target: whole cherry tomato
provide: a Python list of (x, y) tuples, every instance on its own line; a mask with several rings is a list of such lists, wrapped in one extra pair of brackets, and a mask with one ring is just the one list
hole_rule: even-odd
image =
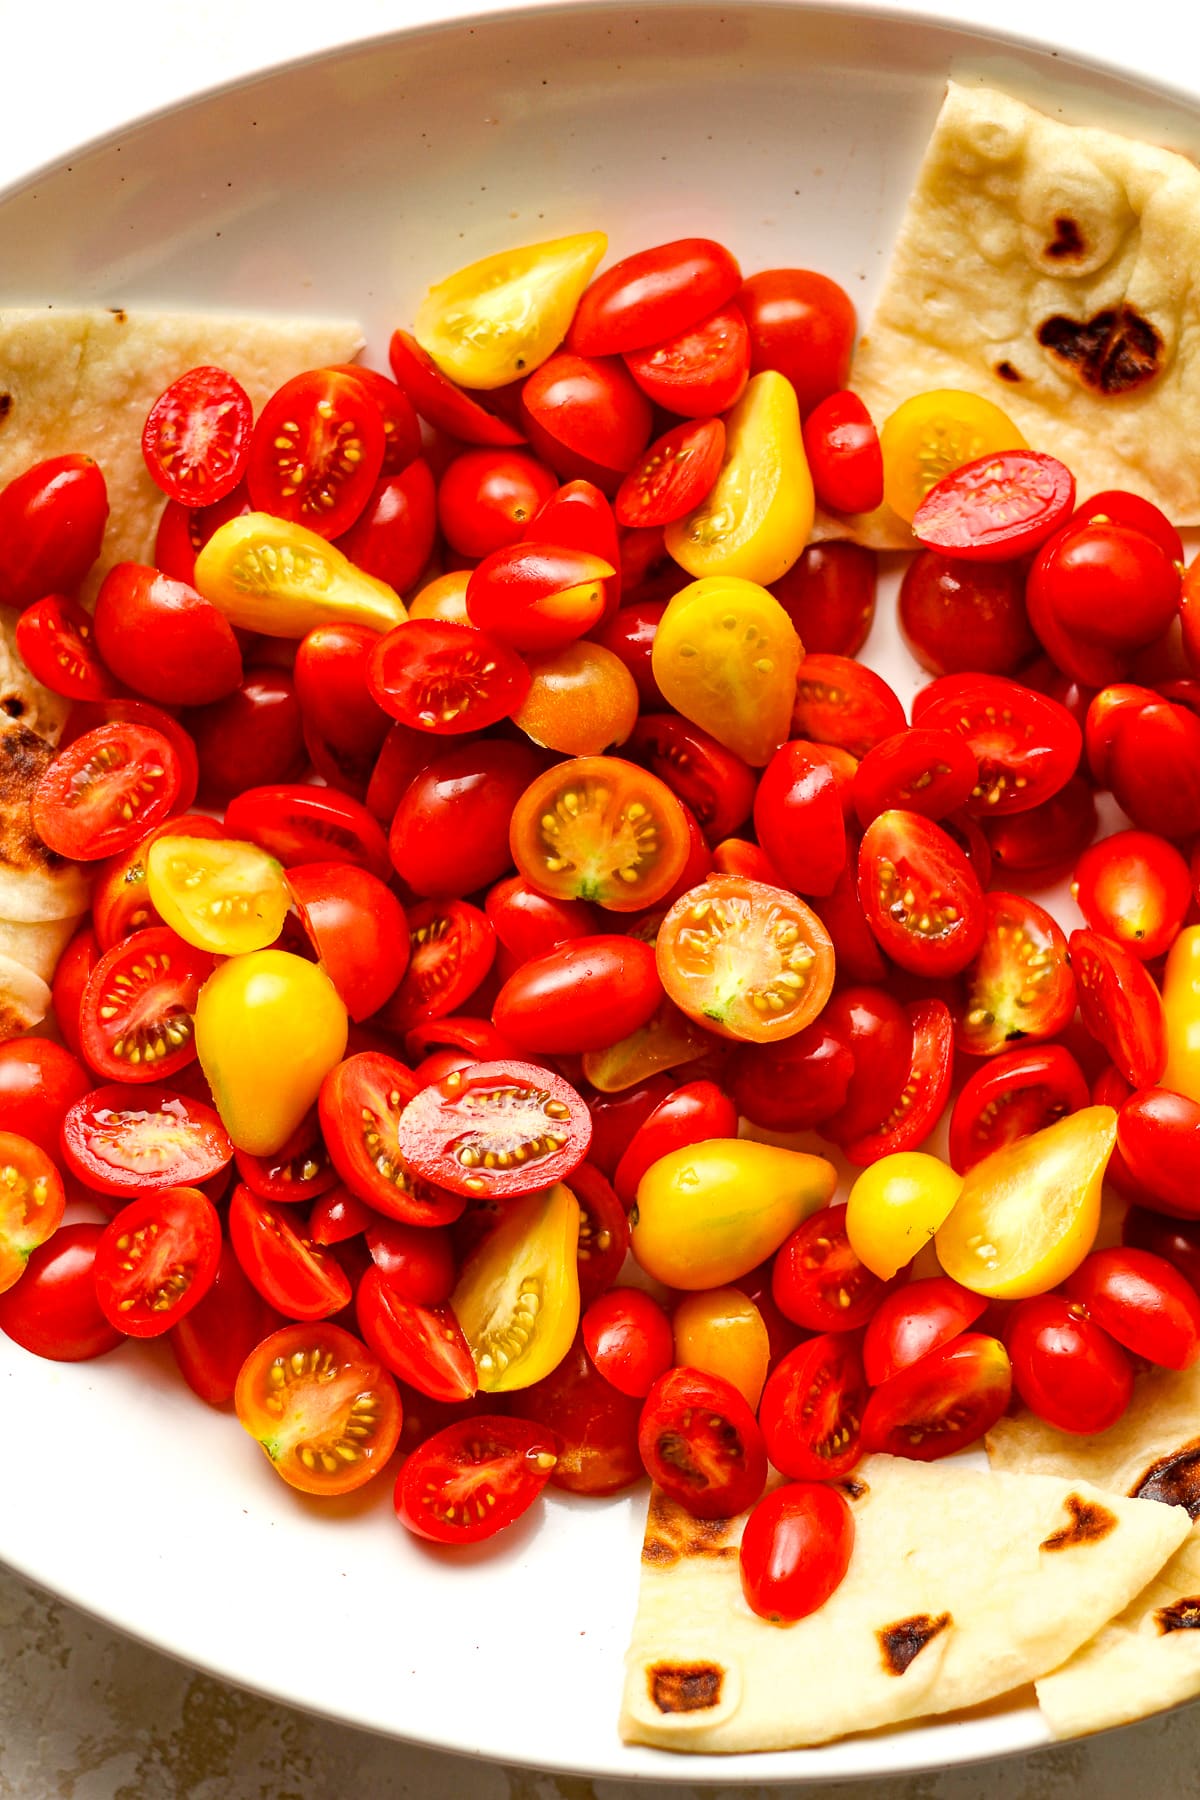
[(93, 1269), (105, 1227), (90, 1222), (61, 1225), (51, 1238), (32, 1251), (20, 1280), (0, 1296), (0, 1330), (30, 1353), (55, 1361), (72, 1362), (89, 1360), (112, 1350), (125, 1341), (125, 1334), (112, 1325), (99, 1306)]
[(528, 745), (483, 737), (440, 751), (409, 783), (394, 816), (388, 841), (391, 865), (416, 894), (433, 897), (450, 897), (484, 888), (505, 874), (511, 865), (509, 829), (513, 813), (539, 772), (539, 758)]
[(807, 545), (786, 575), (771, 584), (771, 591), (783, 606), (807, 652), (832, 654), (847, 658), (856, 656), (868, 637), (875, 614), (877, 561), (874, 551), (849, 542), (835, 541)]
[(970, 563), (932, 551), (922, 551), (908, 563), (902, 580), (898, 614), (903, 637), (916, 660), (934, 675), (977, 672), (1011, 676), (1034, 656), (1038, 647), (1026, 615), (1022, 574), (1019, 564)]
[(854, 514), (872, 511), (883, 502), (883, 467), (878, 436), (866, 406), (855, 393), (845, 390), (828, 395), (813, 408), (804, 421), (804, 441), (818, 502), (835, 511)]
[(306, 765), (303, 718), (292, 676), (282, 669), (262, 666), (248, 668), (239, 686), (222, 700), (184, 715), (186, 725), (195, 742), (203, 797), (207, 803), (224, 806), (246, 786), (269, 786), (297, 779)]
[(1088, 1436), (1109, 1429), (1126, 1412), (1133, 1389), (1133, 1370), (1127, 1354), (1084, 1308), (1060, 1294), (1045, 1294), (1018, 1302), (1006, 1326), (1006, 1342), (1012, 1361), (1013, 1384), (1029, 1408), (1057, 1430)]
[(1166, 1260), (1145, 1250), (1125, 1247), (1097, 1250), (1066, 1281), (1065, 1292), (1106, 1332), (1129, 1351), (1155, 1365), (1173, 1369), (1189, 1368), (1200, 1355), (1200, 1297), (1190, 1282)]
[(338, 535), (338, 547), (355, 567), (398, 593), (406, 592), (420, 580), (432, 554), (437, 532), (436, 487), (428, 462), (419, 456), (399, 473), (383, 477), (369, 492), (353, 524)]
[(771, 269), (751, 276), (737, 293), (737, 303), (749, 327), (752, 372), (775, 369), (793, 384), (802, 413), (808, 414), (822, 399), (846, 386), (857, 321), (853, 304), (843, 289), (823, 274), (798, 269)]
[(100, 467), (89, 455), (67, 454), (36, 463), (11, 480), (0, 493), (0, 603), (22, 608), (50, 593), (74, 594), (99, 554), (109, 510), (106, 484)]
[(716, 241), (700, 238), (686, 238), (642, 250), (621, 260), (596, 278), (580, 299), (566, 339), (570, 348), (588, 356), (619, 354), (658, 342), (691, 326), (733, 297), (742, 281), (739, 266), (731, 253)]
[(803, 1480), (834, 1480), (850, 1472), (861, 1455), (860, 1428), (867, 1397), (867, 1386), (855, 1333), (834, 1333), (812, 1337), (787, 1353), (771, 1372), (764, 1388), (759, 1413), (769, 1459), (784, 1475)]
[(1153, 833), (1122, 830), (1086, 850), (1075, 867), (1074, 895), (1091, 928), (1116, 941), (1144, 961), (1153, 961), (1168, 949), (1183, 924), (1193, 893), (1189, 867), (1178, 850)]
[(437, 503), (438, 522), (448, 543), (463, 556), (481, 557), (520, 540), (538, 510), (556, 490), (559, 482), (553, 471), (526, 452), (501, 449), (478, 449), (465, 452), (453, 461), (438, 486)]
[(583, 1342), (590, 1359), (601, 1375), (622, 1393), (643, 1400), (656, 1380), (672, 1366), (674, 1345), (670, 1320), (656, 1300), (639, 1288), (613, 1288), (593, 1301), (584, 1313), (581, 1323)]
[(854, 1518), (846, 1498), (835, 1488), (816, 1482), (791, 1483), (774, 1490), (757, 1503), (748, 1517), (739, 1550), (740, 1579), (744, 1598), (753, 1612), (771, 1622), (786, 1625), (806, 1617), (824, 1604), (844, 1579), (852, 1557), (855, 1533)]

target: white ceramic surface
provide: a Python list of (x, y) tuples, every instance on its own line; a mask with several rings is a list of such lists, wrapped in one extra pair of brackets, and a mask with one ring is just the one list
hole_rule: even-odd
[[(613, 254), (688, 231), (725, 238), (747, 266), (810, 262), (842, 280), (866, 312), (946, 77), (989, 80), (1061, 111), (1200, 149), (1200, 111), (1047, 52), (892, 15), (668, 3), (538, 11), (416, 31), (243, 83), (82, 150), (0, 200), (0, 300), (350, 311), (362, 319), (376, 359), (428, 280), (504, 244), (599, 225), (609, 231)], [(282, 1486), (230, 1417), (209, 1412), (180, 1385), (166, 1352), (138, 1344), (101, 1363), (67, 1368), (31, 1359), (0, 1336), (6, 1476), (0, 1484), (0, 1556), (25, 1573), (132, 1633), (239, 1683), (386, 1733), (505, 1761), (615, 1776), (758, 1783), (880, 1773), (1000, 1754), (1045, 1741), (1036, 1711), (1008, 1704), (975, 1717), (782, 1756), (686, 1760), (620, 1746), (615, 1729), (622, 1654), (634, 1607), (644, 1496), (587, 1504), (557, 1497), (498, 1546), (455, 1558), (415, 1545), (393, 1523), (385, 1482), (343, 1503), (311, 1503)], [(916, 676), (894, 640), (886, 589), (869, 655), (908, 699)], [(37, 1472), (22, 1447), (53, 1444), (60, 1466)]]

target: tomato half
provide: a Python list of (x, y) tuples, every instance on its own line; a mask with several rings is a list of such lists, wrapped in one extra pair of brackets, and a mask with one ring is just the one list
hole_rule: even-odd
[(834, 966), (833, 947), (822, 924), (810, 908), (788, 891), (735, 876), (714, 875), (675, 902), (659, 930), (656, 953), (660, 978), (669, 997), (691, 1018), (724, 1036), (762, 1044), (790, 1036), (811, 1022), (822, 1009), (832, 989)]
[(1075, 501), (1075, 481), (1069, 469), (1056, 458), (1035, 450), (1013, 449), (988, 454), (943, 476), (925, 495), (912, 517), (912, 528), (922, 545), (967, 560), (1001, 561), (1026, 555), (1052, 535), (1069, 517)]
[(436, 1225), (449, 1222), (463, 1213), (465, 1199), (430, 1184), (410, 1170), (400, 1150), (397, 1132), (402, 1111), (418, 1091), (412, 1075), (404, 1066), (376, 1050), (351, 1055), (331, 1071), (322, 1085), (319, 1108), (322, 1131), (336, 1170), (350, 1190), (387, 1217), (415, 1224)]
[(973, 813), (995, 816), (1029, 810), (1060, 790), (1075, 772), (1083, 746), (1079, 727), (1065, 706), (1018, 683), (998, 676), (968, 675), (941, 677), (921, 694), (919, 710), (914, 706), (914, 723), (947, 729), (963, 737), (976, 757), (980, 777), (968, 807)]
[(44, 1148), (27, 1138), (5, 1130), (0, 1133), (0, 1294), (8, 1290), (22, 1277), (31, 1254), (58, 1230), (66, 1204), (62, 1178)]
[(792, 720), (792, 735), (822, 744), (836, 746), (861, 759), (879, 742), (906, 729), (905, 711), (889, 685), (870, 669), (846, 656), (809, 654), (804, 657), (797, 675)]
[(59, 1155), (62, 1120), (68, 1107), (87, 1093), (93, 1082), (76, 1056), (54, 1040), (37, 1036), (22, 1036), (0, 1045), (0, 1134), (14, 1134), (37, 1145), (53, 1159)]
[(902, 967), (924, 976), (953, 975), (967, 966), (979, 952), (986, 933), (986, 915), (980, 882), (966, 857), (942, 828), (917, 814), (894, 809), (875, 818), (861, 840), (858, 862), (859, 894), (869, 926), (886, 953)]
[(1079, 1007), (1086, 1029), (1108, 1052), (1116, 1066), (1135, 1088), (1151, 1088), (1162, 1078), (1167, 1062), (1167, 1030), (1161, 994), (1140, 960), (1129, 951), (1089, 930), (1073, 931), (1069, 940), (1069, 960), (1075, 976)]
[(54, 1361), (71, 1362), (86, 1361), (113, 1350), (126, 1339), (99, 1310), (93, 1267), (104, 1227), (93, 1222), (64, 1225), (30, 1254), (21, 1280), (0, 1295), (0, 1331), (32, 1354)]
[(528, 672), (513, 649), (470, 626), (429, 619), (409, 620), (381, 639), (372, 657), (369, 672), (370, 693), (385, 712), (411, 728), (441, 734), (485, 729), (517, 710), (529, 688)]
[(201, 507), (224, 498), (240, 481), (249, 455), (253, 416), (251, 401), (242, 386), (222, 368), (206, 365), (191, 369), (171, 383), (152, 405), (142, 432), (142, 453), (152, 478), (169, 498), (187, 507)]
[(1088, 1105), (1088, 1085), (1076, 1059), (1062, 1045), (1035, 1045), (1002, 1053), (972, 1073), (955, 1102), (950, 1122), (948, 1155), (953, 1168), (963, 1174), (994, 1151), (1027, 1136)]
[(787, 736), (802, 648), (786, 611), (770, 593), (754, 581), (721, 574), (689, 584), (671, 600), (655, 632), (651, 649), (652, 673), (666, 703), (751, 766), (763, 767)]
[(561, 649), (598, 625), (606, 610), (607, 585), (617, 573), (614, 565), (589, 551), (572, 549), (538, 539), (531, 541), (528, 533), (523, 541), (497, 550), (482, 559), (470, 573), (465, 602), (470, 624), (485, 635), (485, 648), (494, 642), (522, 652), (545, 652)]
[[(935, 999), (911, 1003), (906, 1011), (912, 1043), (912, 1055), (908, 1073), (898, 1094), (879, 1123), (857, 1136), (843, 1139), (844, 1155), (854, 1166), (866, 1166), (887, 1155), (915, 1149), (931, 1135), (949, 1099), (954, 1063), (954, 1041), (951, 1014), (943, 1002)], [(845, 1131), (845, 1121), (836, 1117), (824, 1127), (830, 1133), (837, 1124)]]
[(885, 1295), (867, 1327), (862, 1348), (864, 1373), (871, 1386), (877, 1387), (959, 1335), (978, 1319), (987, 1308), (988, 1301), (943, 1275), (911, 1281)]
[(846, 1333), (813, 1336), (786, 1354), (767, 1378), (760, 1407), (760, 1419), (770, 1461), (783, 1473), (795, 1479), (834, 1480), (850, 1472), (861, 1454), (860, 1429), (868, 1394), (856, 1336)]
[(685, 238), (638, 251), (618, 261), (592, 282), (579, 301), (567, 338), (570, 347), (588, 355), (621, 354), (656, 342), (684, 330), (733, 297), (742, 279), (737, 262), (723, 245), (705, 238)]
[(549, 1071), (522, 1062), (481, 1062), (422, 1089), (406, 1106), (398, 1123), (397, 1142), (408, 1166), (434, 1184), (471, 1196), (510, 1197), (565, 1180), (586, 1155), (592, 1129), (586, 1106), (568, 1082)]
[(131, 849), (148, 830), (162, 821), (181, 798), (183, 773), (176, 751), (164, 734), (147, 725), (112, 723), (84, 733), (56, 755), (35, 789), (32, 802), (33, 827), (46, 845), (61, 855), (92, 862)]
[(208, 1405), (223, 1406), (233, 1399), (240, 1368), (257, 1345), (282, 1323), (280, 1315), (262, 1299), (245, 1275), (227, 1238), (221, 1245), (216, 1273), (204, 1296), (183, 1315), (167, 1335), (171, 1350), (188, 1386)]
[(701, 418), (726, 411), (735, 405), (745, 388), (750, 370), (750, 341), (744, 318), (736, 306), (727, 304), (677, 334), (648, 347), (625, 353), (624, 362), (640, 388), (655, 404), (685, 418)]
[(263, 1340), (248, 1357), (236, 1382), (235, 1405), (241, 1424), (260, 1445), (277, 1474), (303, 1493), (328, 1496), (353, 1492), (384, 1467), (399, 1441), (402, 1409), (395, 1381), (361, 1342), (335, 1324), (309, 1323), (287, 1325)]
[(506, 421), (489, 412), (474, 398), (461, 390), (449, 379), (410, 333), (398, 328), (393, 334), (389, 346), (389, 360), (396, 382), (406, 394), (416, 411), (432, 426), (465, 443), (498, 446), (518, 445), (523, 441), (520, 433)]
[(203, 835), (177, 835), (166, 831), (158, 833), (144, 851), (147, 893), (157, 913), (183, 943), (214, 955), (233, 955), (263, 949), (277, 940), (288, 912), (289, 898), (280, 864), (256, 845)]
[(615, 497), (614, 508), (618, 524), (632, 529), (666, 525), (684, 516), (703, 501), (717, 478), (725, 452), (725, 426), (718, 417), (684, 421), (654, 441), (624, 479)]
[(31, 674), (53, 692), (72, 700), (102, 700), (119, 694), (120, 684), (106, 667), (94, 643), (92, 618), (81, 605), (66, 596), (51, 593), (25, 609), (16, 621), (15, 638), (18, 653)]
[(1076, 983), (1067, 960), (1067, 941), (1054, 919), (1039, 905), (1018, 895), (992, 891), (984, 897), (986, 931), (978, 955), (964, 972), (964, 997), (956, 1036), (959, 1047), (972, 1055), (993, 1055), (1021, 1038), (1042, 1039), (1053, 1037), (1070, 1022), (1076, 1007)]
[(871, 1271), (855, 1252), (847, 1232), (847, 1204), (820, 1208), (787, 1238), (776, 1255), (772, 1280), (772, 1296), (783, 1315), (813, 1333), (853, 1331), (865, 1326), (887, 1291), (887, 1282)]
[(735, 1388), (719, 1377), (686, 1368), (674, 1368), (659, 1378), (650, 1390), (642, 1409), (638, 1444), (646, 1471), (670, 1497), (698, 1518), (729, 1518), (751, 1506), (762, 1492), (767, 1476), (767, 1456), (763, 1435), (749, 1407)]
[(567, 1354), (578, 1327), (581, 1301), (577, 1261), (582, 1211), (572, 1192), (560, 1182), (547, 1189), (511, 1199), (501, 1209), (497, 1223), (466, 1257), (450, 1301), (470, 1348), (482, 1391), (505, 1392), (526, 1388), (547, 1376)]
[(360, 1021), (375, 1013), (393, 995), (407, 967), (410, 953), (409, 932), (404, 910), (390, 889), (368, 871), (344, 862), (302, 864), (290, 870), (286, 882), (317, 955), (353, 1020)]
[(398, 1518), (415, 1535), (442, 1544), (478, 1543), (513, 1524), (534, 1503), (557, 1464), (557, 1440), (553, 1433), (524, 1420), (480, 1413), (434, 1434), (409, 1455), (396, 1482), (394, 1502)]
[(249, 840), (274, 856), (286, 868), (319, 861), (337, 861), (359, 865), (386, 882), (392, 870), (386, 842), (378, 822), (355, 800), (329, 789), (296, 784), (282, 784), (274, 786), (249, 788), (236, 795), (227, 808), (224, 821), (228, 838)]
[(872, 1391), (862, 1417), (863, 1448), (920, 1461), (936, 1461), (980, 1439), (1007, 1410), (1012, 1388), (1012, 1369), (1007, 1351), (997, 1339), (968, 1331), (932, 1350)]
[(508, 1397), (508, 1410), (550, 1432), (558, 1443), (558, 1461), (551, 1476), (551, 1485), (570, 1492), (598, 1496), (613, 1494), (645, 1478), (638, 1446), (641, 1401), (620, 1391), (594, 1367), (579, 1334), (568, 1352), (552, 1373), (539, 1382)]
[(407, 785), (392, 819), (388, 842), (392, 865), (413, 893), (433, 897), (457, 895), (487, 887), (510, 868), (510, 823), (524, 794), (544, 765), (529, 744), (490, 736), (474, 737), (439, 750)]
[(881, 741), (864, 756), (854, 775), (854, 804), (860, 823), (865, 827), (881, 813), (896, 808), (939, 820), (961, 808), (970, 797), (977, 781), (977, 765), (971, 750), (962, 739), (945, 730), (916, 726)]
[(351, 1301), (351, 1283), (331, 1252), (315, 1244), (292, 1224), (286, 1213), (272, 1206), (242, 1184), (235, 1188), (230, 1205), (228, 1225), (230, 1239), (243, 1271), (262, 1297), (284, 1316), (296, 1320), (324, 1320), (341, 1311)]
[(275, 1154), (259, 1157), (239, 1149), (234, 1153), (240, 1179), (261, 1197), (275, 1203), (312, 1200), (332, 1188), (339, 1179), (321, 1135), (317, 1111), (315, 1107)]
[(200, 989), (215, 965), (212, 956), (193, 947), (163, 925), (140, 931), (119, 942), (100, 959), (88, 980), (79, 1012), (83, 1054), (97, 1074), (110, 1081), (151, 1082), (171, 1077), (195, 1058), (194, 1015)]
[(331, 368), (306, 372), (284, 383), (264, 406), (255, 425), (247, 470), (248, 493), (255, 509), (302, 526), (329, 540), (340, 536), (357, 518), (381, 472), (385, 443), (383, 422), (378, 407), (364, 385), (356, 377)]
[(1023, 437), (1011, 420), (997, 405), (973, 394), (956, 389), (940, 389), (917, 395), (903, 402), (886, 420), (881, 431), (885, 501), (902, 519), (910, 522), (928, 493), (945, 476), (971, 462), (1009, 450), (1026, 448)]
[(1064, 1292), (1087, 1311), (1089, 1317), (1127, 1350), (1157, 1366), (1178, 1370), (1191, 1367), (1200, 1355), (1200, 1297), (1190, 1282), (1165, 1259), (1139, 1248), (1113, 1247), (1093, 1252), (1067, 1280)]
[(388, 1369), (427, 1397), (447, 1404), (471, 1398), (477, 1391), (475, 1367), (463, 1330), (448, 1305), (426, 1306), (401, 1295), (378, 1265), (366, 1269), (357, 1286), (356, 1313), (361, 1332)]
[(115, 1215), (99, 1243), (95, 1265), (96, 1295), (103, 1314), (124, 1334), (137, 1337), (157, 1337), (172, 1327), (204, 1297), (215, 1279), (221, 1249), (221, 1223), (213, 1203), (197, 1187), (179, 1186), (140, 1196)]
[(410, 959), (405, 975), (381, 1017), (390, 1029), (400, 1033), (453, 1012), (467, 1001), (487, 975), (495, 956), (496, 938), (488, 919), (479, 909), (460, 900), (430, 900), (408, 909)]
[(232, 1159), (232, 1146), (215, 1112), (207, 1105), (166, 1088), (111, 1085), (95, 1089), (69, 1109), (63, 1121), (62, 1146), (67, 1166), (88, 1186), (106, 1195), (129, 1196), (148, 1189), (197, 1185), (222, 1171)]
[(676, 795), (655, 776), (619, 758), (587, 756), (558, 764), (531, 783), (517, 805), (511, 824), (511, 850), (516, 867), (534, 887), (555, 898), (590, 900), (611, 911), (636, 912), (652, 905), (668, 893), (683, 871), (689, 847), (686, 819)]

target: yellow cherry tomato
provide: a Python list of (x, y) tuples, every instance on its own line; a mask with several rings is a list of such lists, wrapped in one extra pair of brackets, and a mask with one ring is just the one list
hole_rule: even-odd
[(1116, 1112), (1109, 1106), (1088, 1107), (995, 1152), (972, 1167), (964, 1179), (958, 1200), (934, 1238), (943, 1271), (972, 1291), (994, 1298), (1017, 1299), (1047, 1292), (1069, 1277), (1092, 1248), (1099, 1228), (1103, 1177), (1116, 1137)]
[(883, 424), (879, 439), (884, 462), (884, 501), (904, 520), (910, 522), (929, 490), (946, 475), (977, 458), (1004, 450), (1025, 448), (1027, 443), (1011, 419), (996, 404), (966, 391), (941, 388), (918, 395), (902, 403)]
[(851, 1247), (862, 1263), (881, 1279), (888, 1280), (911, 1261), (944, 1222), (959, 1197), (964, 1179), (937, 1157), (921, 1152), (902, 1152), (884, 1156), (861, 1172), (849, 1192), (845, 1225)]
[(693, 583), (671, 599), (655, 634), (652, 651), (652, 672), (667, 704), (755, 767), (763, 767), (789, 734), (803, 647), (789, 617), (775, 597), (753, 581), (727, 576), (712, 576)]
[(814, 491), (805, 453), (796, 394), (789, 381), (775, 370), (766, 370), (753, 377), (727, 419), (724, 461), (713, 488), (695, 510), (665, 528), (665, 542), (670, 555), (693, 576), (734, 576), (765, 585), (780, 579), (791, 568), (808, 541), (814, 518)]
[(725, 1378), (738, 1390), (753, 1410), (757, 1410), (771, 1357), (768, 1331), (757, 1306), (737, 1288), (723, 1287), (690, 1294), (678, 1304), (673, 1317), (675, 1363)]
[(264, 513), (251, 513), (230, 520), (218, 528), (196, 558), (194, 586), (237, 627), (270, 636), (299, 640), (316, 626), (333, 622), (362, 624), (383, 634), (408, 619), (404, 603), (391, 587), (355, 567), (337, 547), (305, 528)]
[(145, 855), (148, 895), (167, 926), (193, 946), (229, 957), (265, 948), (277, 940), (288, 912), (289, 897), (281, 865), (258, 846), (241, 841), (183, 836), (164, 836), (153, 841)]
[(448, 572), (426, 583), (407, 605), (409, 619), (436, 619), (467, 625), (472, 624), (466, 609), (466, 591), (471, 571), (467, 569)]
[(1180, 932), (1168, 953), (1162, 991), (1168, 1051), (1166, 1069), (1160, 1085), (1200, 1103), (1200, 926), (1189, 926)]
[(212, 1088), (220, 1117), (235, 1147), (257, 1156), (269, 1155), (281, 1148), (314, 1104), (325, 1075), (341, 1061), (348, 1038), (347, 1012), (330, 979), (318, 965), (284, 951), (266, 949), (235, 957), (219, 966), (201, 989), (193, 1021), (198, 1060)]
[(649, 1023), (604, 1049), (584, 1052), (582, 1058), (583, 1073), (589, 1084), (604, 1094), (620, 1092), (663, 1070), (679, 1068), (710, 1053), (713, 1047), (711, 1035), (697, 1026), (671, 1001), (664, 999)]
[(608, 245), (603, 232), (588, 232), (504, 251), (477, 261), (431, 287), (417, 312), (413, 335), (447, 377), (470, 389), (495, 389), (527, 375), (547, 359), (563, 340), (579, 299)]
[(505, 1204), (499, 1223), (468, 1258), (451, 1298), (451, 1307), (471, 1348), (482, 1392), (506, 1392), (528, 1387), (553, 1372), (571, 1347), (579, 1323), (580, 1301), (577, 1265), (580, 1207), (568, 1187), (561, 1183)]
[(631, 1221), (633, 1254), (648, 1274), (667, 1285), (686, 1290), (706, 1289), (734, 1282), (770, 1256), (801, 1222), (831, 1199), (837, 1183), (836, 1169), (823, 1157), (740, 1139), (710, 1139), (669, 1153), (649, 1168), (641, 1180)]
[(594, 756), (621, 745), (629, 736), (637, 720), (639, 700), (636, 684), (626, 665), (613, 652), (600, 645), (581, 639), (545, 654), (527, 654), (525, 659), (531, 679), (527, 695), (513, 721), (534, 743), (569, 756)]

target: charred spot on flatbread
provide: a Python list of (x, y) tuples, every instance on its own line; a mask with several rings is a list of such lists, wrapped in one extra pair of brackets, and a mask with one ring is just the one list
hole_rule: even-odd
[(870, 1492), (868, 1484), (858, 1476), (850, 1475), (832, 1484), (841, 1490), (849, 1501), (855, 1502), (865, 1498)]
[(1118, 1526), (1116, 1516), (1108, 1509), (1096, 1502), (1086, 1500), (1078, 1494), (1072, 1493), (1066, 1496), (1065, 1507), (1070, 1516), (1070, 1523), (1051, 1534), (1040, 1545), (1041, 1550), (1056, 1551), (1102, 1540)]
[(694, 1518), (658, 1489), (651, 1496), (642, 1555), (642, 1563), (663, 1568), (673, 1566), (683, 1557), (729, 1560), (738, 1556), (737, 1546), (726, 1542), (730, 1528), (730, 1520), (706, 1520)]
[(1021, 374), (1008, 359), (1003, 359), (995, 365), (995, 372), (998, 377), (1010, 383), (1019, 383), (1022, 379)]
[(1054, 220), (1055, 236), (1045, 247), (1045, 255), (1055, 261), (1075, 260), (1087, 255), (1087, 246), (1076, 220), (1069, 215), (1057, 215)]
[(688, 1664), (656, 1663), (648, 1671), (648, 1686), (651, 1699), (659, 1711), (664, 1714), (687, 1713), (708, 1710), (719, 1705), (725, 1671), (715, 1663), (699, 1662)]
[[(32, 792), (54, 756), (53, 749), (45, 740), (19, 723), (14, 722), (0, 731), (0, 861), (16, 869), (60, 870), (66, 861), (43, 843), (33, 826), (31, 803)], [(8, 710), (8, 698), (1, 703)]]
[(1200, 1518), (1200, 1440), (1193, 1440), (1152, 1465), (1130, 1491), (1130, 1497), (1153, 1500), (1185, 1508), (1192, 1519)]
[(952, 1625), (952, 1615), (946, 1611), (935, 1618), (927, 1614), (915, 1615), (880, 1629), (876, 1634), (882, 1653), (884, 1666), (889, 1675), (902, 1676), (927, 1644)]
[(1159, 1632), (1165, 1634), (1181, 1630), (1200, 1630), (1200, 1596), (1186, 1596), (1173, 1603), (1158, 1609), (1154, 1616)]
[(107, 309), (119, 324), (123, 324), (127, 322), (128, 315), (126, 309), (122, 307), (111, 307)]
[(1037, 341), (1071, 369), (1086, 387), (1109, 399), (1136, 390), (1154, 379), (1161, 369), (1164, 342), (1156, 328), (1128, 303), (1102, 309), (1083, 322), (1058, 313), (1044, 320), (1037, 330)]
[(7, 392), (0, 392), (0, 423), (7, 417), (14, 404), (13, 396)]

